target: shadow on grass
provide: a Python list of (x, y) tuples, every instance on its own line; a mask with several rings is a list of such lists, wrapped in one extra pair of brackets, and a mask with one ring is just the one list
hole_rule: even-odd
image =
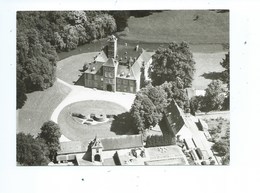
[(129, 112), (124, 112), (126, 113), (122, 113), (114, 117), (114, 121), (113, 119), (110, 130), (118, 135), (131, 134), (133, 134), (137, 132), (135, 128), (134, 121), (133, 123), (133, 118), (131, 116)]
[(139, 18), (146, 17), (154, 13), (155, 12), (163, 12), (160, 10), (133, 10), (131, 11), (130, 12), (130, 16), (134, 16), (135, 18)]
[(206, 79), (215, 80), (219, 80), (220, 79), (221, 81), (222, 77), (222, 73), (220, 72), (208, 72), (210, 73), (205, 73), (200, 76), (204, 77)]

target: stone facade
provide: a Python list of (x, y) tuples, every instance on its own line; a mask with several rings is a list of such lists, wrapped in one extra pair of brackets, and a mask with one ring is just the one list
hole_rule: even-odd
[(117, 92), (115, 91), (121, 92), (136, 93), (140, 88), (140, 86), (145, 79), (140, 77), (148, 77), (144, 75), (144, 68), (148, 68), (151, 63), (152, 58), (151, 57), (152, 55), (144, 50), (142, 52), (138, 58), (134, 61), (131, 61), (127, 63), (122, 63), (117, 60), (117, 39), (115, 36), (111, 36), (108, 40), (108, 45), (95, 57), (94, 62), (88, 65), (85, 71), (82, 75), (84, 80), (83, 82), (83, 86), (91, 88), (95, 88), (108, 91)]

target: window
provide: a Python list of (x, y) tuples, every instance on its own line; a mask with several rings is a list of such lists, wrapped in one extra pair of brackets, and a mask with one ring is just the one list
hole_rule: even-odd
[(129, 81), (129, 84), (133, 86), (134, 85), (134, 81)]
[(108, 72), (105, 72), (105, 77), (108, 77)]
[(128, 85), (128, 80), (123, 80), (123, 84), (125, 85)]
[(94, 75), (94, 80), (98, 80), (100, 78), (96, 75)]
[(109, 75), (110, 78), (113, 78), (114, 76), (113, 72), (110, 72)]
[(118, 84), (121, 84), (121, 79), (118, 78), (117, 81)]
[(127, 86), (124, 86), (124, 92), (127, 92)]
[(130, 88), (130, 92), (132, 92), (133, 94), (134, 90), (132, 86), (131, 85)]

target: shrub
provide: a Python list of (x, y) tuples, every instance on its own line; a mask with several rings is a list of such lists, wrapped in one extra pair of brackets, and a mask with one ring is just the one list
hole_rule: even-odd
[(74, 117), (77, 117), (82, 119), (86, 119), (86, 116), (83, 115), (79, 113), (72, 113), (73, 118)]

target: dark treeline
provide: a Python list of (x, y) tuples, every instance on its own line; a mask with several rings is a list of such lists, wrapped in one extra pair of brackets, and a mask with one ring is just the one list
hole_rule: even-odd
[(77, 46), (85, 44), (97, 39), (105, 37), (115, 32), (117, 28), (115, 20), (113, 16), (105, 12), (97, 11), (86, 12), (84, 11), (61, 11), (40, 12), (17, 12), (17, 108), (21, 108), (26, 100), (26, 96), (25, 93), (32, 92), (38, 90), (43, 90), (53, 85), (55, 78), (56, 63), (58, 59), (57, 52), (64, 51), (68, 51), (77, 48)]

